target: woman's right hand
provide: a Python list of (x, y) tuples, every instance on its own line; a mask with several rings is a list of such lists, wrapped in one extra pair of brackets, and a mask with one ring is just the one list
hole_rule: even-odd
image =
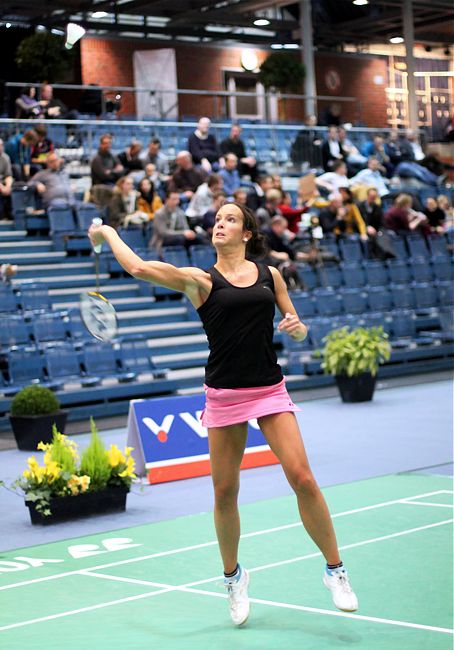
[(104, 224), (98, 225), (92, 224), (88, 231), (88, 235), (90, 240), (93, 247), (102, 244), (105, 240), (103, 233), (103, 228), (105, 228)]

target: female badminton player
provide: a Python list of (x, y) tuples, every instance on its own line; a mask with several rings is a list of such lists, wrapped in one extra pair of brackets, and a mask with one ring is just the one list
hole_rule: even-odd
[(299, 410), (288, 396), (281, 370), (272, 345), (275, 304), (283, 316), (277, 328), (297, 340), (303, 340), (307, 334), (306, 326), (300, 321), (288, 294), (285, 283), (276, 268), (247, 260), (247, 254), (259, 252), (262, 240), (253, 212), (235, 203), (227, 203), (217, 211), (212, 240), (217, 253), (217, 262), (207, 271), (192, 267), (180, 268), (159, 261), (144, 261), (124, 244), (114, 229), (106, 225), (90, 227), (89, 236), (93, 245), (107, 242), (116, 258), (126, 271), (135, 277), (185, 293), (198, 312), (208, 338), (210, 352), (205, 375), (206, 407), (202, 415), (202, 422), (207, 428), (215, 499), (214, 521), (222, 559), (232, 621), (236, 626), (245, 623), (249, 615), (248, 572), (238, 561), (240, 522), (237, 503), (240, 469), (246, 443), (248, 419), (257, 418), (260, 428), (270, 447), (279, 460), (287, 478), (296, 495), (300, 515), (304, 526), (326, 560), (323, 582), (331, 592), (335, 606), (342, 611), (356, 611), (358, 602), (340, 558), (332, 521), (325, 501), (312, 473), (294, 412)]

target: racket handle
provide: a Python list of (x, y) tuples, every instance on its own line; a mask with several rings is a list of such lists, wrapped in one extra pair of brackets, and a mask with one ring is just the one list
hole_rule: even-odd
[[(92, 224), (96, 226), (101, 226), (103, 223), (102, 219), (98, 217), (96, 217), (92, 219)], [(95, 246), (94, 245), (93, 249), (95, 253), (101, 253), (102, 248), (102, 244), (100, 244)]]

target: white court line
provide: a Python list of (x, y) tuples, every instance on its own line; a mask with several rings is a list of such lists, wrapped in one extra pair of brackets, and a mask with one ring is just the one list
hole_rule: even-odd
[[(151, 554), (109, 563), (86, 568), (94, 571), (107, 568), (153, 559), (218, 545), (217, 539), (212, 541)], [(74, 570), (52, 575), (5, 585), (0, 587), (1, 591), (46, 581), (63, 578), (69, 576), (79, 574), (83, 569)], [(338, 513), (331, 516), (333, 519), (366, 511), (402, 503), (402, 498), (393, 500)], [(292, 528), (302, 526), (301, 520), (298, 522), (248, 533), (241, 535), (241, 539), (249, 538)], [(420, 498), (432, 496), (447, 492), (446, 490), (438, 490), (405, 498)]]
[(404, 500), (403, 499), (402, 504), (407, 505), (427, 506), (434, 507), (438, 507), (454, 509), (454, 504), (444, 504), (429, 502), (421, 502), (410, 500)]
[[(1, 631), (56, 619), (119, 604), (174, 591), (188, 591), (221, 597), (225, 597), (225, 595), (190, 588), (198, 585), (219, 580), (221, 576), (193, 582), (178, 586), (170, 586), (165, 584), (129, 578), (110, 576), (103, 574), (95, 574), (95, 570), (86, 569), (78, 571), (79, 575), (83, 575), (110, 580), (163, 587), (161, 590), (120, 599), (57, 614), (24, 621), (0, 627)], [(422, 629), (430, 629), (434, 631), (443, 631), (450, 634), (454, 632), (443, 628), (437, 628), (404, 622), (388, 622), (388, 619), (377, 619), (341, 612), (333, 612), (329, 610), (318, 610), (314, 608), (306, 608), (302, 606), (289, 606), (288, 607), (302, 610), (360, 619), (361, 620), (370, 620), (408, 627), (418, 627)], [(357, 547), (376, 542), (413, 533), (418, 531), (452, 523), (453, 519), (402, 531), (388, 535), (341, 546), (340, 550)], [(322, 554), (317, 553), (250, 569), (250, 572), (258, 571), (299, 561)], [(272, 601), (257, 601), (270, 605)], [(276, 606), (285, 606), (284, 603)]]

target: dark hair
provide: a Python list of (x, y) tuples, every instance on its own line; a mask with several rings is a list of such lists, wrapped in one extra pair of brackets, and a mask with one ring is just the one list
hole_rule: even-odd
[(231, 203), (241, 211), (243, 218), (243, 229), (253, 233), (246, 246), (246, 256), (256, 258), (264, 256), (267, 252), (267, 248), (263, 234), (259, 230), (258, 222), (253, 212), (247, 207), (234, 202)]
[(172, 194), (176, 194), (179, 196), (180, 196), (180, 192), (179, 194), (178, 190), (172, 189), (167, 189), (165, 193), (165, 198), (168, 199)]
[(209, 175), (206, 182), (207, 182), (208, 187), (212, 187), (214, 185), (218, 184), (221, 180), (221, 179), (220, 175), (216, 173), (213, 173)]
[(346, 164), (344, 160), (335, 160), (332, 165), (332, 169), (333, 171), (337, 171), (341, 166)]
[(150, 140), (150, 144), (156, 144), (161, 145), (161, 142), (159, 138), (155, 137), (154, 137)]

